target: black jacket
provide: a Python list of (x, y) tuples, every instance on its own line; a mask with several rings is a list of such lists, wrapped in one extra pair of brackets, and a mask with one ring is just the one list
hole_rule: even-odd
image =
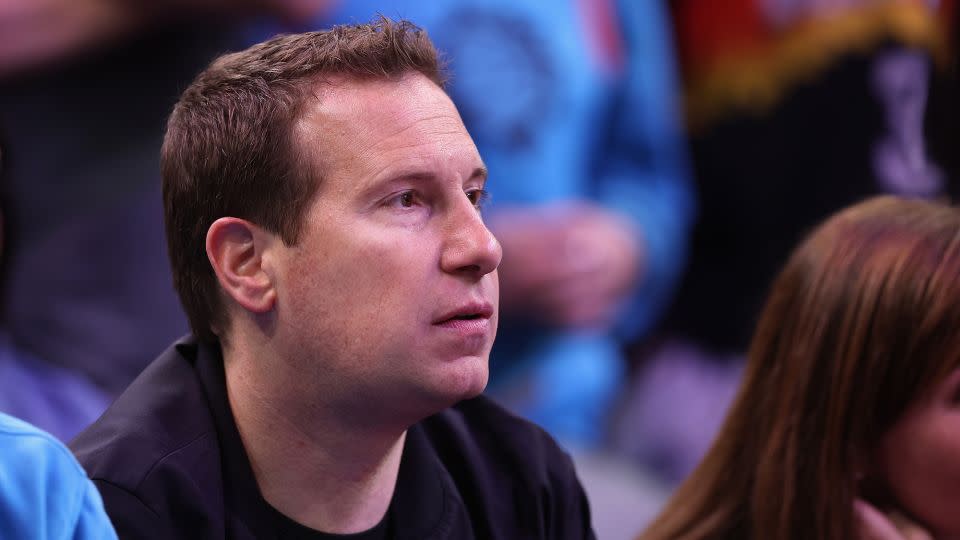
[[(276, 538), (275, 516), (260, 494), (228, 404), (220, 349), (188, 339), (179, 341), (151, 364), (97, 422), (76, 438), (70, 445), (102, 494), (106, 508), (121, 538), (193, 539), (219, 539)], [(388, 516), (393, 539), (482, 539), (593, 538), (587, 501), (569, 458), (543, 430), (508, 413), (483, 396), (462, 402), (409, 428), (396, 487)]]

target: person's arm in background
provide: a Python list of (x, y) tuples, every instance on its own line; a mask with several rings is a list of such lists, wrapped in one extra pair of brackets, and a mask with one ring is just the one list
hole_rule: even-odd
[(636, 2), (625, 0), (618, 2), (623, 40), (626, 45), (625, 66), (626, 76), (620, 95), (611, 112), (612, 125), (606, 153), (600, 161), (601, 171), (596, 183), (596, 196), (603, 206), (627, 217), (635, 228), (641, 243), (642, 263), (638, 281), (616, 320), (616, 332), (625, 340), (635, 339), (651, 329), (668, 305), (686, 261), (689, 231), (692, 227), (696, 210), (694, 187), (689, 176), (686, 147), (682, 129), (682, 118), (670, 20), (664, 2)]
[(74, 55), (108, 44), (132, 34), (150, 25), (186, 15), (205, 14), (245, 14), (268, 13), (290, 21), (304, 22), (331, 0), (2, 0), (0, 6), (0, 78), (47, 64), (68, 59)]
[[(500, 267), (501, 307), (505, 314), (520, 312), (561, 328), (616, 330), (624, 340), (634, 339), (650, 328), (666, 306), (685, 261), (688, 234), (694, 211), (693, 192), (688, 176), (669, 26), (664, 7), (656, 2), (624, 3), (619, 19), (608, 13), (609, 22), (621, 27), (610, 40), (623, 46), (611, 54), (620, 79), (603, 114), (595, 123), (604, 132), (590, 143), (596, 145), (593, 174), (579, 200), (528, 208), (500, 209), (490, 216), (489, 223), (504, 247), (504, 260)], [(612, 9), (616, 0), (608, 0)]]

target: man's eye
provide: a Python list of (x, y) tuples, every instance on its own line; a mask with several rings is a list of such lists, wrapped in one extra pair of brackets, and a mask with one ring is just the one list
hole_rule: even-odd
[(418, 202), (419, 197), (416, 192), (412, 190), (408, 190), (396, 194), (392, 196), (386, 201), (386, 205), (389, 206), (403, 208), (413, 208)]
[(467, 197), (476, 208), (481, 209), (487, 201), (489, 199), (489, 195), (487, 191), (483, 189), (475, 189), (467, 192)]

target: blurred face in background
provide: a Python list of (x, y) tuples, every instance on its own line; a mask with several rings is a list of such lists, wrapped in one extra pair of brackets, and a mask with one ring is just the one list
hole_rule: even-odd
[(929, 392), (923, 395), (908, 408), (903, 415), (883, 437), (878, 450), (877, 463), (882, 480), (898, 505), (939, 540), (960, 538), (960, 367)]

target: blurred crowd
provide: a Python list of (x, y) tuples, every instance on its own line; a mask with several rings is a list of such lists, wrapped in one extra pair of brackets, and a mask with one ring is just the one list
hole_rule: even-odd
[(746, 350), (772, 279), (802, 235), (828, 215), (865, 197), (883, 193), (948, 201), (959, 191), (956, 1), (952, 0), (573, 0), (549, 3), (531, 0), (6, 0), (0, 4), (0, 209), (3, 213), (0, 300), (0, 409), (68, 440), (93, 421), (163, 347), (189, 330), (170, 281), (164, 245), (158, 162), (165, 121), (180, 92), (212, 58), (281, 32), (316, 29), (383, 16), (410, 20), (425, 29), (448, 61), (450, 93), (490, 172), (484, 218), (504, 247), (501, 280), (502, 313), (487, 392), (513, 411), (542, 425), (571, 451), (591, 500), (599, 538), (629, 538), (640, 530), (708, 450), (740, 381)]

